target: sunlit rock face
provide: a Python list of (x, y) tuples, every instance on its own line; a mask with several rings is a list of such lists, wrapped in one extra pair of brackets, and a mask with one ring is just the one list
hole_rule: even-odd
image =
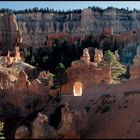
[(130, 76), (131, 74), (130, 79), (135, 79), (140, 77), (140, 47), (137, 48), (137, 53), (133, 60), (133, 64), (130, 69)]
[(102, 61), (103, 55), (103, 51), (96, 48), (95, 51), (94, 58), (94, 62), (96, 65), (100, 62)]
[(8, 53), (7, 56), (1, 56), (1, 61), (0, 59), (1, 62), (3, 67), (4, 66), (9, 67), (16, 63), (17, 63), (23, 60), (23, 58), (21, 56), (19, 47), (15, 47), (14, 56), (11, 56), (11, 53), (8, 49)]
[(73, 92), (74, 96), (82, 96), (82, 83), (78, 81), (79, 82), (75, 82), (73, 88)]
[(15, 84), (15, 89), (22, 90), (25, 88), (26, 89), (28, 89), (30, 85), (30, 82), (28, 81), (28, 77), (25, 71), (23, 71), (23, 70), (19, 72), (18, 78)]
[[(102, 31), (106, 34), (108, 35), (123, 33), (125, 32), (139, 29), (140, 27), (139, 17), (140, 13), (135, 11), (131, 12), (126, 12), (122, 10), (108, 9), (106, 9), (100, 12), (101, 11), (93, 11), (90, 9), (83, 9), (81, 12), (77, 13), (62, 14), (54, 13), (39, 13), (41, 12), (33, 13), (35, 12), (29, 13), (20, 13), (15, 15), (13, 14), (1, 14), (0, 12), (0, 48), (7, 50), (8, 49), (14, 47), (16, 43), (19, 44), (23, 44), (20, 46), (24, 46), (28, 47), (30, 46), (39, 47), (43, 47), (46, 41), (46, 36), (50, 35), (51, 34), (55, 36), (55, 34), (63, 33), (65, 35), (64, 36), (70, 33), (72, 35), (77, 35), (90, 34), (91, 32), (96, 34)], [(139, 41), (139, 37), (137, 33), (136, 32), (137, 36), (136, 35), (135, 40)], [(129, 38), (132, 39), (131, 35), (129, 35)], [(47, 43), (49, 43), (49, 39)]]
[(118, 50), (115, 51), (115, 56), (118, 61), (120, 60), (120, 55), (118, 54)]
[(21, 42), (21, 31), (19, 29), (18, 24), (16, 18), (17, 17), (13, 14), (7, 13), (3, 14), (0, 14), (0, 48), (5, 51), (9, 49), (11, 49), (15, 47), (15, 45)]
[(15, 47), (15, 62), (18, 62), (22, 60), (20, 52), (20, 48), (19, 47)]
[[(90, 62), (90, 59), (89, 54), (87, 49), (85, 48), (83, 52), (83, 56), (78, 60), (72, 62), (70, 67), (66, 70), (68, 76), (68, 80), (67, 84), (63, 85), (62, 88), (62, 93), (65, 94), (74, 94), (74, 96), (81, 96), (83, 92), (84, 93), (89, 89), (100, 83), (108, 83), (106, 84), (112, 83), (111, 68), (110, 70), (109, 66), (105, 66), (100, 69), (96, 67), (96, 65), (92, 62)], [(77, 81), (80, 81), (80, 83), (78, 82), (77, 84)], [(76, 81), (76, 85), (75, 83)]]
[(48, 76), (46, 72), (47, 71), (41, 71), (39, 74), (38, 79), (44, 79), (48, 77)]
[(89, 50), (86, 48), (83, 50), (83, 55), (80, 59), (86, 63), (89, 64), (90, 60)]

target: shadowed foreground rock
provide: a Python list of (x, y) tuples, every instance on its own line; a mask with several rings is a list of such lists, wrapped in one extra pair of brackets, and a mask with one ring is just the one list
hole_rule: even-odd
[(71, 108), (67, 102), (64, 107), (61, 109), (62, 119), (61, 124), (60, 122), (60, 127), (57, 132), (57, 133), (60, 138), (67, 139), (80, 139), (81, 135), (82, 135), (85, 128), (87, 127), (86, 122), (87, 122), (86, 118), (86, 114), (83, 114), (80, 112), (75, 111), (72, 109)]
[(30, 133), (28, 128), (24, 126), (20, 126), (16, 131), (15, 136), (16, 139), (28, 138), (35, 139), (51, 139), (55, 138), (68, 139), (80, 139), (81, 135), (82, 137), (83, 132), (87, 126), (87, 121), (85, 112), (84, 114), (80, 112), (75, 111), (66, 103), (61, 109), (61, 118), (62, 118), (58, 128), (56, 129), (52, 126), (49, 123), (48, 117), (45, 115), (41, 113), (38, 113), (37, 118), (32, 122), (31, 131)]
[(31, 138), (34, 139), (42, 139), (47, 138), (45, 139), (53, 138), (57, 138), (56, 132), (54, 128), (49, 125), (48, 118), (47, 116), (40, 113), (39, 113), (37, 117), (33, 123), (32, 126), (32, 134)]
[(22, 126), (18, 128), (17, 129), (15, 135), (15, 139), (28, 139), (29, 137), (29, 131), (27, 127), (26, 126)]

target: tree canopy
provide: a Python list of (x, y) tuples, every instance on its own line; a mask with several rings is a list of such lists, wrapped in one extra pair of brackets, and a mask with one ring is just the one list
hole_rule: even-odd
[(61, 63), (59, 63), (55, 70), (55, 74), (54, 79), (56, 87), (57, 86), (59, 86), (60, 92), (61, 94), (61, 87), (63, 83), (64, 85), (67, 81), (67, 73), (66, 73), (64, 65)]
[(105, 66), (103, 65), (108, 65), (111, 69), (111, 73), (113, 78), (116, 78), (126, 72), (126, 67), (119, 62), (114, 54), (114, 53), (109, 50), (105, 52), (103, 59), (98, 65), (100, 67)]
[[(55, 10), (52, 8), (47, 7), (43, 8), (33, 7), (35, 8), (31, 8), (22, 10), (14, 10), (7, 8), (2, 8), (0, 9), (0, 13), (5, 13), (5, 12), (17, 14), (22, 13), (31, 13), (36, 12), (47, 13), (51, 13), (66, 14), (77, 13), (81, 13), (82, 11), (82, 9), (74, 9), (72, 10), (68, 9), (69, 10), (60, 9), (62, 10), (58, 9), (60, 10)], [(134, 8), (133, 10), (129, 10), (128, 6), (127, 8), (121, 8), (121, 9), (113, 7), (108, 7), (105, 9), (100, 8), (102, 7), (92, 6), (88, 6), (87, 8), (91, 9), (93, 11), (97, 12), (101, 12), (101, 13), (105, 10), (111, 10), (109, 9), (121, 11), (128, 12), (128, 13), (133, 11), (138, 12), (140, 11), (140, 10)]]

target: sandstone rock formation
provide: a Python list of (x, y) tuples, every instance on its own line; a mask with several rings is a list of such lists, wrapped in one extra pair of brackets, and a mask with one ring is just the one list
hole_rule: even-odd
[(34, 95), (44, 95), (46, 94), (47, 96), (46, 92), (51, 88), (47, 85), (49, 84), (45, 85), (44, 86), (44, 82), (43, 84), (39, 79), (35, 79), (30, 82), (29, 79), (28, 75), (27, 74), (24, 70), (21, 70), (18, 74), (17, 78), (13, 77), (11, 74), (7, 74), (3, 72), (0, 72), (0, 89), (6, 90), (6, 89), (11, 92), (17, 92), (15, 91), (21, 92), (25, 92), (25, 94), (28, 94), (28, 91), (30, 94), (34, 93)]
[[(84, 9), (79, 13), (60, 14), (56, 13), (39, 13), (41, 12), (35, 13), (20, 13), (15, 15), (13, 14), (9, 14), (5, 13), (0, 15), (1, 22), (0, 29), (0, 47), (6, 50), (15, 46), (15, 44), (18, 44), (29, 47), (30, 46), (38, 47), (43, 46), (46, 41), (46, 36), (52, 34), (54, 35), (58, 33), (62, 33), (66, 35), (66, 34), (70, 33), (74, 35), (81, 35), (82, 33), (87, 34), (91, 33), (91, 32), (96, 34), (97, 33), (102, 31), (106, 34), (110, 34), (108, 35), (123, 33), (129, 31), (137, 30), (140, 26), (139, 22), (139, 18), (140, 13), (135, 11), (129, 12), (125, 12), (122, 10), (110, 9), (106, 9), (102, 11), (95, 11), (88, 8), (89, 9)], [(135, 41), (136, 39), (138, 42), (139, 34), (140, 33), (136, 33)], [(130, 37), (132, 40), (132, 37), (130, 33)]]
[(86, 48), (83, 50), (83, 55), (80, 59), (84, 61), (85, 63), (89, 64), (90, 60), (89, 50)]
[(19, 29), (18, 24), (16, 18), (17, 17), (13, 14), (7, 13), (3, 14), (1, 14), (0, 17), (0, 22), (1, 20), (0, 27), (0, 39), (1, 49), (5, 51), (9, 49), (13, 49), (16, 44), (19, 43), (17, 39), (19, 36)]
[(110, 28), (103, 28), (103, 34), (108, 35), (113, 35), (113, 28), (112, 27)]
[(107, 66), (104, 66), (101, 70), (101, 75), (103, 80), (102, 81), (106, 83), (112, 83), (111, 69), (110, 67), (106, 65)]
[(46, 71), (41, 71), (39, 74), (38, 79), (43, 79), (47, 78), (47, 74)]
[(130, 69), (130, 75), (131, 75), (130, 79), (135, 79), (140, 77), (140, 47), (138, 46), (136, 55), (135, 56), (133, 60), (133, 64)]
[(32, 128), (32, 139), (43, 139), (56, 138), (56, 136), (57, 136), (54, 128), (50, 126), (48, 120), (47, 116), (40, 113), (38, 113), (38, 115), (34, 122), (33, 121)]
[(25, 126), (20, 126), (20, 127), (16, 129), (15, 135), (15, 139), (28, 139), (30, 134), (29, 135), (29, 131), (27, 127)]
[(116, 50), (115, 53), (116, 58), (119, 62), (120, 58), (120, 55), (118, 54), (118, 50)]
[[(117, 139), (125, 138), (123, 139), (132, 138), (140, 138), (139, 129), (139, 119), (140, 111), (138, 107), (139, 106), (140, 94), (139, 95), (140, 85), (139, 87), (140, 78), (137, 79), (131, 80), (127, 82), (122, 84), (117, 84), (119, 85), (114, 84), (109, 86), (107, 85), (103, 85), (98, 87), (98, 94), (95, 94), (97, 90), (94, 87), (92, 90), (92, 95), (82, 96), (77, 98), (72, 96), (63, 96), (63, 103), (67, 102), (71, 105), (70, 106), (67, 104), (63, 104), (62, 111), (62, 119), (59, 128), (49, 133), (53, 135), (53, 132), (56, 132), (56, 139), (73, 138), (90, 139), (94, 138), (95, 139), (105, 139), (103, 138), (110, 139), (119, 138)], [(42, 130), (41, 132), (44, 136), (45, 129), (47, 133), (50, 126), (46, 130), (46, 126), (48, 126), (47, 119), (46, 115), (43, 116), (42, 112), (36, 124), (36, 125), (31, 125), (37, 128), (34, 128), (34, 133), (38, 133), (38, 137), (39, 137), (40, 130)], [(86, 113), (82, 114), (81, 111), (85, 111), (83, 110), (87, 110)], [(109, 110), (105, 109), (107, 107), (111, 108)], [(87, 125), (83, 123), (84, 121), (88, 123)], [(86, 115), (88, 119), (88, 121), (86, 121), (86, 120)], [(41, 129), (38, 125), (42, 125)], [(48, 139), (47, 135), (44, 139)], [(83, 129), (86, 126), (87, 130)], [(65, 133), (69, 130), (70, 133)], [(131, 87), (131, 93), (129, 90)], [(82, 133), (81, 130), (85, 130)], [(53, 137), (49, 137), (50, 140)], [(26, 134), (24, 131), (21, 131), (25, 133), (22, 134)], [(31, 131), (32, 131), (33, 127), (32, 126)], [(82, 137), (81, 134), (84, 134)], [(106, 88), (102, 87), (106, 86)], [(45, 123), (46, 121), (46, 125), (44, 125)], [(24, 128), (22, 125), (23, 129), (24, 130)], [(26, 127), (25, 130), (27, 130)], [(114, 88), (111, 87), (116, 87)]]
[(36, 79), (31, 82), (31, 86), (30, 86), (33, 91), (36, 92), (41, 92), (41, 85), (42, 83), (37, 79)]
[(21, 62), (15, 63), (11, 66), (14, 68), (15, 67), (19, 69), (17, 70), (20, 70), (25, 71), (28, 75), (30, 80), (36, 79), (38, 76), (38, 71), (36, 67), (29, 64), (25, 62), (19, 61)]
[[(133, 29), (138, 28), (139, 24), (137, 23), (135, 26), (136, 21), (138, 20), (137, 15), (138, 17), (139, 13), (135, 13), (134, 11), (129, 13), (123, 13), (123, 11), (118, 11), (114, 9), (107, 9), (103, 10), (103, 14), (101, 15), (101, 13), (97, 11), (98, 12), (93, 11), (90, 9), (83, 9), (81, 13), (76, 13), (66, 14), (66, 16), (62, 15), (61, 16), (57, 14), (53, 13), (44, 13), (46, 14), (39, 13), (19, 14), (16, 15), (18, 23), (21, 23), (18, 25), (23, 28), (30, 32), (36, 32), (34, 33), (41, 32), (45, 29), (47, 29), (43, 31), (49, 33), (68, 32), (78, 32), (82, 31), (86, 32), (93, 31), (97, 32), (101, 30), (101, 29), (108, 28), (112, 27), (113, 32), (117, 33), (126, 31)], [(129, 19), (129, 21), (129, 22), (133, 19), (134, 19), (131, 29), (128, 24), (126, 24), (128, 22), (127, 19)], [(102, 17), (103, 23), (102, 21), (100, 26), (97, 25), (100, 21), (101, 16)], [(124, 23), (128, 26), (126, 28), (122, 23), (124, 22)], [(28, 22), (27, 26), (25, 26), (25, 23)], [(42, 23), (46, 21), (48, 21), (48, 23)], [(56, 28), (54, 28), (54, 27), (54, 22), (56, 26)], [(108, 22), (107, 19), (110, 19), (110, 22)], [(63, 20), (63, 23), (59, 22)], [(117, 25), (114, 24), (116, 21)], [(123, 18), (121, 17), (125, 17), (123, 21)], [(31, 21), (32, 19), (33, 23), (31, 23)], [(61, 26), (62, 28), (59, 27)], [(73, 29), (75, 28), (76, 30)]]
[(0, 72), (0, 88), (3, 89), (7, 89), (12, 85), (10, 83), (11, 81), (8, 74), (6, 74), (2, 72)]
[(20, 48), (19, 47), (15, 47), (15, 62), (20, 62), (22, 60), (20, 52)]
[[(62, 119), (60, 123), (60, 124), (59, 128), (60, 127), (57, 132), (57, 133), (60, 138), (67, 139), (80, 139), (81, 135), (82, 135), (81, 133), (84, 129), (85, 128), (87, 127), (85, 122), (87, 122), (86, 115), (87, 114), (83, 114), (80, 112), (78, 112), (72, 109), (71, 108), (69, 104), (67, 103), (65, 103), (65, 105), (61, 110)], [(83, 126), (84, 123), (84, 128)]]
[(14, 56), (11, 56), (11, 52), (9, 50), (7, 56), (1, 56), (1, 60), (2, 66), (4, 66), (8, 67), (12, 65), (21, 61), (22, 61), (21, 54), (20, 56), (20, 51), (19, 47), (15, 47), (15, 51)]
[(20, 71), (18, 77), (18, 78), (15, 84), (15, 89), (19, 90), (28, 89), (30, 85), (30, 83), (27, 78), (28, 78), (27, 74), (23, 71)]
[(87, 49), (84, 50), (87, 50), (83, 52), (87, 55), (83, 55), (86, 57), (82, 57), (81, 60), (77, 60), (72, 62), (71, 67), (70, 67), (66, 70), (68, 77), (68, 83), (62, 86), (62, 92), (65, 94), (73, 94), (74, 83), (77, 82), (81, 82), (82, 84), (82, 90), (83, 94), (88, 88), (93, 87), (98, 84), (103, 82), (106, 83), (112, 83), (111, 70), (108, 66), (106, 66), (101, 69), (97, 68), (95, 64), (91, 62), (90, 61), (89, 55)]
[(53, 74), (48, 71), (47, 70), (47, 74), (46, 71), (41, 71), (38, 76), (38, 78), (42, 83), (44, 86), (53, 86), (54, 82), (53, 84)]
[(62, 109), (62, 124), (61, 128), (57, 131), (58, 135), (59, 136), (64, 139), (69, 139), (72, 138), (70, 139), (76, 138), (74, 139), (80, 138), (80, 137), (76, 131), (74, 129), (74, 122), (75, 124), (74, 119), (74, 112), (73, 112), (67, 108), (66, 107)]
[(50, 88), (48, 85), (47, 83), (47, 85), (43, 83), (43, 82), (38, 79), (36, 79), (32, 81), (30, 85), (29, 90), (35, 94), (36, 93), (38, 95), (42, 94), (42, 95), (46, 94), (46, 90), (47, 92)]
[(103, 51), (96, 48), (95, 50), (94, 59), (94, 63), (97, 64), (102, 61), (103, 55)]
[[(58, 125), (58, 127), (57, 129), (50, 125), (48, 117), (46, 115), (39, 112), (38, 113), (37, 117), (32, 121), (29, 123), (32, 124), (28, 127), (24, 125), (24, 124), (17, 128), (15, 132), (15, 138), (18, 139), (27, 139), (25, 138), (34, 139), (75, 139), (80, 139), (87, 130), (88, 123), (87, 118), (87, 113), (84, 111), (79, 111), (72, 109), (70, 105), (67, 103), (63, 103), (63, 105), (60, 109), (61, 121)], [(57, 113), (56, 115), (58, 115)], [(49, 117), (51, 117), (50, 115)]]

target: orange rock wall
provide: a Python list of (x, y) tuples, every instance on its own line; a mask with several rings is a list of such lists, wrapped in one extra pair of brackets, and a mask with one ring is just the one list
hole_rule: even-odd
[(108, 67), (104, 67), (104, 68), (100, 70), (96, 68), (94, 67), (96, 66), (90, 65), (89, 66), (86, 64), (77, 65), (79, 64), (76, 65), (71, 67), (66, 70), (68, 77), (68, 83), (62, 86), (62, 93), (64, 94), (68, 94), (73, 95), (73, 88), (74, 84), (76, 81), (80, 81), (82, 83), (83, 87), (82, 86), (83, 93), (84, 95), (84, 91), (85, 93), (87, 89), (93, 87), (99, 83), (103, 82), (107, 83), (111, 83), (112, 82), (111, 73), (110, 69)]

